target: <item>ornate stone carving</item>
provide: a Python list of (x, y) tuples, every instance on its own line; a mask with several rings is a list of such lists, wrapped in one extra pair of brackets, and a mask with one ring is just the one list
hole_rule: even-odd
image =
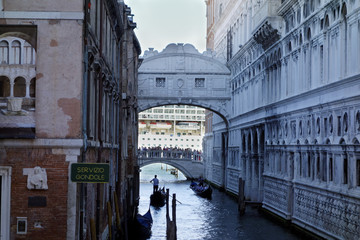
[(182, 87), (184, 84), (184, 80), (182, 79), (178, 79), (177, 81), (177, 85), (179, 88), (183, 88)]
[(265, 50), (269, 47), (274, 43), (280, 39), (280, 36), (277, 29), (275, 29), (266, 21), (259, 29), (254, 35), (254, 38), (257, 43), (262, 45), (263, 49)]
[(358, 202), (357, 203), (350, 200), (340, 199), (340, 195), (334, 193), (314, 191), (313, 189), (307, 189), (299, 188), (294, 190), (294, 216), (300, 220), (307, 223), (331, 233), (336, 236), (347, 239), (351, 236), (360, 236), (360, 206)]
[[(31, 189), (35, 189), (37, 190), (41, 189), (42, 190), (46, 190), (48, 189), (47, 180), (47, 176), (46, 169), (38, 166), (31, 169), (24, 169), (24, 175), (28, 175), (27, 184), (27, 188), (31, 190)], [(26, 170), (26, 174), (25, 172)]]
[(264, 183), (264, 203), (269, 206), (271, 206), (281, 212), (288, 214), (288, 205), (289, 201), (288, 197), (289, 187), (283, 180), (275, 180), (267, 177)]

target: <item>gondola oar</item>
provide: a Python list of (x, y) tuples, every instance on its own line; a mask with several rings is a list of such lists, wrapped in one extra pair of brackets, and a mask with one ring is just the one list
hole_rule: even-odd
[[(175, 200), (181, 204), (183, 204), (181, 202), (176, 199)], [(169, 196), (173, 198), (171, 195)]]

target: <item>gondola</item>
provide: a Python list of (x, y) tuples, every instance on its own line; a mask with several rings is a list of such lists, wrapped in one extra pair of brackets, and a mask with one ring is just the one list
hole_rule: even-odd
[(190, 187), (195, 193), (201, 197), (209, 199), (211, 199), (212, 193), (212, 189), (209, 184), (203, 183), (202, 186), (197, 182), (192, 181), (190, 185)]
[(139, 239), (146, 239), (150, 237), (151, 235), (151, 229), (153, 221), (150, 209), (143, 215), (137, 214), (136, 220), (137, 224), (137, 227), (138, 231), (136, 231), (136, 234)]
[(166, 194), (164, 188), (163, 188), (158, 191), (155, 191), (150, 197), (150, 205), (156, 207), (163, 207), (165, 205), (166, 201)]

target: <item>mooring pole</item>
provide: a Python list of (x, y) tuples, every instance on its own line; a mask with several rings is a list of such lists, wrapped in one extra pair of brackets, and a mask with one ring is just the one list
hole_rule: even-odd
[(172, 205), (172, 240), (176, 240), (177, 238), (177, 234), (176, 217), (176, 195), (174, 192), (173, 196)]
[(169, 189), (166, 189), (166, 235), (168, 240), (170, 236), (170, 230), (171, 228), (170, 229), (171, 222), (170, 224), (169, 209)]
[(238, 200), (238, 210), (241, 216), (245, 214), (245, 200), (244, 191), (245, 181), (242, 180), (242, 178), (239, 178), (239, 183)]

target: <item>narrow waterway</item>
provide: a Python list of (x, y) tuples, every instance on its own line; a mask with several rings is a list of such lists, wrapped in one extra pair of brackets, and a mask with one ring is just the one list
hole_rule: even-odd
[[(166, 206), (159, 209), (149, 206), (149, 197), (152, 192), (152, 185), (149, 181), (157, 174), (160, 181), (160, 187), (170, 188), (170, 194), (176, 193), (177, 203), (177, 240), (229, 240), (242, 239), (247, 240), (254, 239), (258, 240), (265, 239), (287, 240), (302, 239), (281, 225), (266, 218), (255, 208), (247, 206), (245, 215), (240, 217), (237, 210), (237, 204), (235, 200), (224, 193), (214, 189), (212, 200), (197, 197), (189, 187), (190, 182), (180, 173), (178, 177), (171, 174), (164, 165), (162, 170), (160, 164), (154, 164), (143, 168), (140, 177), (141, 181), (140, 190), (140, 198), (139, 213), (144, 214), (150, 207), (153, 219), (153, 223), (151, 240), (166, 240)], [(170, 217), (171, 215), (171, 205), (170, 207)]]

